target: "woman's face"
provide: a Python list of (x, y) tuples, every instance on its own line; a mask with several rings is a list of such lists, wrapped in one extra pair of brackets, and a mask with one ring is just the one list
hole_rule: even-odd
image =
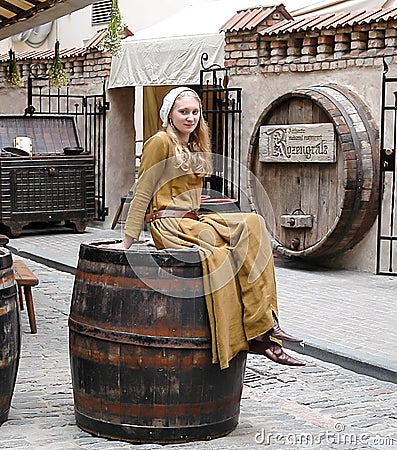
[(190, 134), (194, 131), (198, 124), (200, 117), (200, 105), (198, 100), (194, 97), (185, 95), (177, 99), (169, 116), (174, 126), (177, 130), (182, 140), (188, 141)]

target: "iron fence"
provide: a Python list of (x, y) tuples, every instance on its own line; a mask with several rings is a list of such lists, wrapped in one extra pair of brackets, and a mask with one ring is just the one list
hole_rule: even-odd
[(95, 186), (96, 220), (104, 221), (109, 212), (106, 203), (106, 185), (105, 174), (106, 152), (106, 114), (110, 106), (106, 96), (105, 81), (103, 84), (102, 93), (91, 95), (78, 95), (72, 94), (70, 87), (60, 88), (53, 88), (49, 85), (48, 76), (40, 73), (39, 69), (32, 64), (27, 85), (27, 106), (25, 110), (25, 115), (48, 115), (55, 114), (70, 115), (75, 117), (80, 136), (80, 140), (86, 152), (93, 155), (95, 166)]

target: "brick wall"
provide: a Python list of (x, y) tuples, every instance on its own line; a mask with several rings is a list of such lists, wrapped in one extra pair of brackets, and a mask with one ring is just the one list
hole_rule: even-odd
[(307, 72), (365, 66), (382, 66), (384, 57), (388, 64), (397, 63), (397, 22), (392, 21), (369, 24), (314, 31), (283, 33), (272, 35), (266, 35), (266, 30), (259, 32), (255, 29), (249, 31), (245, 30), (241, 31), (226, 32), (225, 43), (225, 66), (229, 68), (231, 75), (290, 72)]
[[(108, 77), (110, 72), (111, 58), (109, 54), (101, 52), (95, 49), (89, 49), (82, 52), (76, 52), (70, 51), (70, 55), (62, 58), (66, 73), (69, 79), (70, 86), (82, 86), (87, 84), (102, 83), (104, 78)], [(17, 64), (24, 81), (25, 87), (29, 72), (29, 67), (33, 64), (37, 65), (37, 75), (47, 74), (53, 62), (52, 58), (44, 57), (46, 52), (37, 52), (37, 55), (20, 58), (17, 54)], [(8, 62), (7, 61), (8, 55), (0, 55), (0, 87), (7, 87), (5, 80)]]

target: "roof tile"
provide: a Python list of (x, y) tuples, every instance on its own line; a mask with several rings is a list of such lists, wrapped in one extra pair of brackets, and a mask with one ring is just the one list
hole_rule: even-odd
[(276, 12), (279, 12), (284, 20), (292, 19), (292, 17), (286, 10), (283, 4), (267, 6), (259, 6), (255, 7), (237, 11), (235, 15), (230, 18), (221, 28), (220, 31), (232, 31), (251, 30), (270, 17)]
[[(60, 49), (60, 58), (67, 58), (85, 55), (90, 49), (94, 49), (99, 47), (102, 40), (106, 32), (106, 28), (105, 30), (98, 31), (91, 39), (87, 41), (85, 45), (81, 47), (77, 47), (62, 49)], [(23, 52), (16, 53), (15, 58), (17, 61), (30, 60), (41, 60), (50, 59), (54, 58), (54, 49), (44, 49), (42, 50), (31, 50)], [(6, 62), (9, 58), (9, 54), (8, 53), (4, 54), (0, 54), (0, 62)]]
[(307, 17), (300, 19), (293, 19), (276, 23), (258, 32), (264, 36), (270, 36), (283, 33), (287, 33), (328, 29), (332, 29), (340, 27), (347, 27), (357, 25), (362, 25), (391, 20), (397, 20), (397, 8), (394, 7), (369, 10), (364, 10), (326, 14)]

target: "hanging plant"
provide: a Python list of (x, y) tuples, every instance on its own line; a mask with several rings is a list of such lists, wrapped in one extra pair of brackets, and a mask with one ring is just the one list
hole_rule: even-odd
[(6, 73), (6, 82), (9, 86), (16, 87), (22, 87), (23, 85), (22, 79), (15, 57), (15, 53), (14, 51), (10, 49), (9, 52), (9, 56), (8, 67)]
[(64, 66), (61, 60), (59, 52), (59, 47), (60, 45), (58, 39), (55, 44), (55, 51), (54, 60), (52, 65), (49, 71), (49, 80), (50, 86), (58, 88), (58, 89), (62, 87), (67, 85), (69, 81), (65, 71)]
[(118, 4), (118, 0), (113, 0), (111, 9), (110, 14), (110, 19), (103, 42), (103, 49), (113, 55), (118, 55), (121, 50), (121, 33), (123, 30), (122, 18), (120, 10)]

